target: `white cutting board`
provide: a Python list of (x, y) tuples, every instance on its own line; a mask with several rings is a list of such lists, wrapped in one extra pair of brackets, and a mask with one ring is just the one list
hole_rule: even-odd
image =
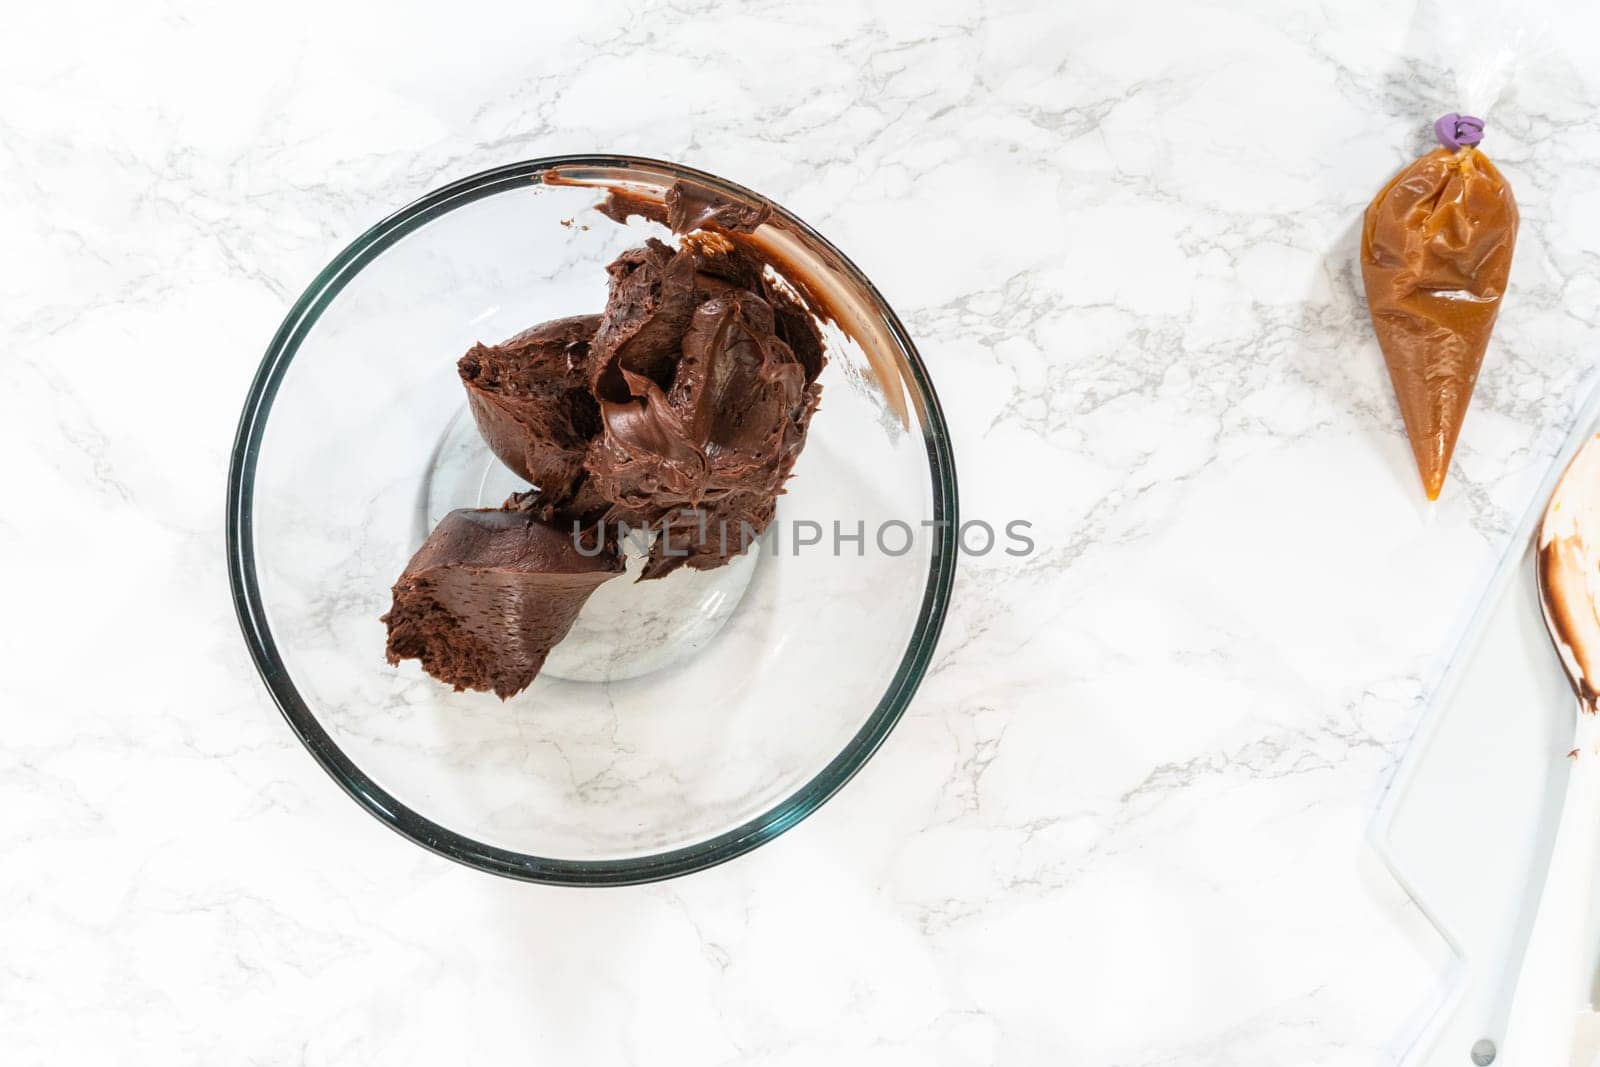
[[(1565, 785), (1565, 754), (1570, 749), (1575, 700), (1543, 626), (1534, 575), (1533, 540), (1548, 497), (1574, 449), (1596, 429), (1600, 397), (1591, 398), (1524, 520), (1442, 677), (1426, 715), (1373, 824), (1373, 843), (1395, 876), (1444, 937), (1457, 957), (1440, 1010), (1401, 1062), (1406, 1067), (1469, 1067), (1491, 1063), (1517, 1067), (1513, 1050), (1497, 1055), (1512, 991), (1552, 844)], [(1573, 932), (1593, 947), (1595, 973), (1600, 974), (1600, 937), (1587, 930)]]

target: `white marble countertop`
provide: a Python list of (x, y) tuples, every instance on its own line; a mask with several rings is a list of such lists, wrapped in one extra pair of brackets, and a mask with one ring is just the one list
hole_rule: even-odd
[[(1411, 5), (966, 3), (577, 5), (97, 3), (19, 9), (0, 38), (0, 430), (6, 489), (1, 507), (0, 1022), (8, 1063), (442, 1063), (491, 1058), (543, 1063), (1264, 1065), (1391, 1064), (1423, 1023), (1448, 955), (1372, 854), (1364, 834), (1445, 656), (1571, 418), (1600, 339), (1600, 89), (1587, 48), (1598, 27), (1570, 24), (1492, 115), (1485, 146), (1513, 181), (1525, 218), (1510, 295), (1443, 500), (1425, 509), (1353, 268), (1359, 210), (1456, 102), (1410, 50)], [(233, 620), (221, 546), (227, 454), (249, 377), (286, 308), (324, 262), (375, 219), (445, 181), (517, 158), (590, 149), (676, 158), (764, 191), (824, 231), (874, 278), (916, 336), (952, 421), (965, 515), (1031, 518), (1043, 551), (1025, 562), (994, 555), (964, 565), (936, 665), (888, 745), (835, 800), (775, 843), (718, 869), (666, 884), (612, 891), (561, 890), (499, 881), (415, 849), (350, 803), (293, 739), (256, 678)]]

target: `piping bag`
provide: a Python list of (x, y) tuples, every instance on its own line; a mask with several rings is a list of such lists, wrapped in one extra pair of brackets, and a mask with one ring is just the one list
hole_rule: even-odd
[[(1434, 134), (1441, 146), (1413, 161), (1390, 180), (1367, 207), (1362, 228), (1360, 263), (1372, 321), (1390, 375), (1425, 492), (1430, 501), (1439, 496), (1506, 290), (1518, 225), (1517, 207), (1508, 182), (1479, 147), (1487, 124), (1479, 115), (1449, 112), (1434, 122)], [(1454, 4), (1448, 15), (1425, 1), (1418, 19), (1438, 18), (1442, 24), (1425, 36), (1443, 49), (1461, 49), (1450, 69), (1456, 92), (1483, 112), (1508, 86), (1520, 32), (1498, 33)], [(1473, 29), (1470, 38), (1457, 39), (1463, 23)], [(1502, 6), (1468, 3), (1466, 7)]]

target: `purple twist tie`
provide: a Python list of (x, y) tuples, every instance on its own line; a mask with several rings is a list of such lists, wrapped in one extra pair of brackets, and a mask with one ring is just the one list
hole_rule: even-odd
[(1434, 126), (1434, 131), (1439, 142), (1445, 147), (1453, 151), (1459, 149), (1465, 145), (1477, 145), (1481, 140), (1484, 128), (1484, 121), (1478, 117), (1453, 113), (1449, 113), (1439, 117)]

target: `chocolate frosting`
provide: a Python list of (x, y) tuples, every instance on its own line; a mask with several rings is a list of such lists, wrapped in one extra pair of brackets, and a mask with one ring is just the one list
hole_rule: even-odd
[(671, 529), (655, 545), (640, 578), (658, 578), (685, 564), (702, 568), (719, 565), (771, 522), (775, 497), (791, 471), (821, 392), (814, 380), (824, 361), (818, 328), (788, 293), (762, 277), (758, 263), (726, 242), (688, 241), (676, 252), (658, 241), (623, 255), (611, 266), (612, 294), (593, 346), (595, 394), (599, 400), (601, 431), (584, 462), (596, 494), (611, 503), (610, 519), (633, 524), (664, 524)]
[(819, 400), (825, 349), (815, 316), (738, 236), (761, 228), (772, 207), (733, 203), (705, 188), (679, 183), (660, 201), (614, 192), (601, 209), (619, 221), (642, 212), (682, 233), (680, 248), (652, 238), (609, 264), (610, 289), (604, 314), (570, 317), (536, 326), (498, 345), (476, 345), (457, 362), (477, 426), (494, 455), (535, 488), (511, 496), (500, 509), (454, 511), (444, 518), (394, 585), (389, 625), (388, 661), (417, 657), (427, 672), (459, 689), (491, 690), (504, 698), (527, 688), (596, 586), (624, 570), (618, 545), (620, 525), (649, 525), (658, 532), (640, 579), (661, 578), (678, 567), (714, 568), (740, 552), (770, 524)]
[(676, 527), (656, 545), (640, 579), (658, 578), (685, 564), (703, 568), (720, 564), (765, 530), (775, 512), (774, 499), (792, 470), (821, 391), (815, 380), (826, 359), (815, 321), (787, 289), (765, 277), (754, 257), (715, 235), (696, 232), (677, 249), (655, 239), (623, 253), (607, 268), (612, 282), (604, 315), (568, 318), (537, 326), (498, 346), (476, 345), (458, 364), (480, 432), (498, 458), (537, 489), (510, 498), (504, 506), (552, 521)]
[(581, 554), (570, 527), (540, 520), (533, 515), (496, 509), (460, 509), (447, 515), (415, 554), (393, 589), (393, 605), (382, 621), (388, 625), (387, 659), (391, 664), (417, 657), (428, 674), (461, 690), (492, 691), (504, 699), (525, 689), (539, 672), (550, 649), (566, 636), (584, 603), (600, 584), (623, 571), (623, 562), (615, 544), (598, 545), (595, 556)]
[(583, 473), (583, 458), (599, 426), (599, 409), (588, 387), (591, 373), (590, 345), (602, 317), (590, 315), (557, 320), (526, 330), (498, 346), (476, 345), (458, 361), (458, 371), (467, 391), (469, 404), (482, 437), (499, 459), (516, 474), (537, 486), (548, 503), (571, 502)]
[[(686, 563), (698, 567), (714, 566), (743, 548), (735, 538), (744, 526), (758, 535), (772, 519), (774, 500), (792, 469), (820, 394), (789, 346), (776, 335), (772, 307), (752, 292), (736, 291), (711, 297), (698, 307), (682, 340), (682, 354), (669, 390), (649, 380), (634, 383), (635, 394), (625, 401), (601, 400), (602, 435), (589, 455), (588, 466), (600, 494), (613, 502), (624, 519), (676, 526), (669, 543), (658, 542), (642, 576), (659, 577)], [(711, 534), (703, 540), (691, 534), (705, 522)], [(705, 516), (685, 514), (699, 508)]]
[(1507, 285), (1519, 214), (1508, 183), (1482, 152), (1471, 146), (1454, 151), (1441, 148), (1418, 159), (1394, 177), (1374, 199), (1365, 214), (1361, 250), (1362, 273), (1372, 319), (1388, 367), (1427, 497), (1438, 498)]

